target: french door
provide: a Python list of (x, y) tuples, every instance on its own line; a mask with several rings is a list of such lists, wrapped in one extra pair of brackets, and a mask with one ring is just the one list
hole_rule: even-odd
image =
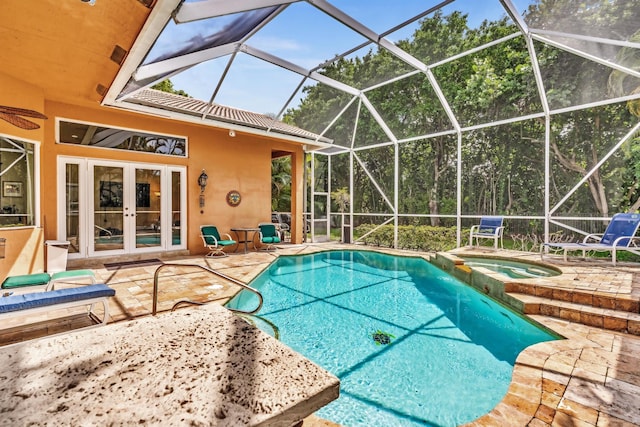
[(155, 164), (126, 163), (61, 157), (58, 166), (64, 178), (59, 181), (58, 194), (59, 205), (58, 238), (70, 242), (69, 258), (77, 258), (127, 254), (185, 248), (185, 168)]

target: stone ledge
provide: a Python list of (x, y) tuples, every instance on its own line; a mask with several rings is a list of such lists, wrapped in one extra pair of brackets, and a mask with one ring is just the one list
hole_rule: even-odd
[(201, 425), (224, 426), (252, 425), (291, 426), (338, 397), (340, 384), (337, 378), (217, 304), (185, 309), (171, 313), (108, 325), (99, 329), (71, 333), (0, 349), (3, 365), (0, 376), (0, 385), (5, 397), (0, 404), (4, 424), (12, 425), (41, 425), (49, 423), (56, 425)]

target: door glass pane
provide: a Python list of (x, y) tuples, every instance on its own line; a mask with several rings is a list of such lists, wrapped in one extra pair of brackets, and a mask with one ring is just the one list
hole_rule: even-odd
[(173, 171), (171, 174), (171, 205), (172, 217), (171, 222), (172, 238), (171, 245), (181, 245), (181, 194), (180, 190), (181, 180), (181, 173), (177, 171)]
[(66, 214), (65, 218), (66, 238), (70, 243), (69, 249), (69, 253), (79, 253), (79, 247), (80, 232), (79, 221), (79, 164), (66, 164), (65, 172), (66, 176), (66, 196), (65, 200)]
[(94, 233), (95, 243), (94, 247), (95, 251), (101, 251), (123, 249), (123, 169), (118, 167), (99, 166), (95, 166), (94, 171)]
[(161, 245), (161, 188), (160, 183), (161, 171), (153, 169), (136, 169), (135, 174), (135, 178), (136, 210), (135, 214), (136, 222), (136, 248), (155, 246)]

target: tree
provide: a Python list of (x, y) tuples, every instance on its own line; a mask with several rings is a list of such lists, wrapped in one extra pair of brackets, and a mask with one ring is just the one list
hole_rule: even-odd
[(153, 89), (165, 92), (183, 96), (190, 97), (190, 95), (184, 91), (179, 89), (175, 89), (170, 79), (166, 79), (150, 87)]
[[(344, 216), (345, 211), (348, 207), (350, 203), (350, 195), (347, 187), (343, 187), (331, 193), (331, 198), (333, 202), (337, 205), (340, 210), (341, 216), (341, 230), (344, 230), (345, 223)], [(344, 241), (344, 235), (343, 238)]]
[[(470, 28), (466, 15), (456, 12), (446, 16), (438, 12), (422, 20), (410, 39), (397, 41), (398, 46), (430, 67), (439, 91), (444, 95), (447, 105), (443, 105), (426, 73), (417, 73), (362, 92), (399, 142), (399, 214), (431, 214), (432, 224), (437, 225), (440, 214), (455, 214), (456, 193), (457, 137), (447, 111), (449, 107), (462, 128), (544, 113), (539, 91), (543, 89), (552, 111), (550, 131), (551, 157), (551, 204), (557, 203), (585, 177), (586, 184), (578, 189), (557, 213), (607, 216), (611, 210), (626, 206), (634, 207), (639, 197), (640, 151), (627, 148), (608, 159), (597, 171), (592, 170), (637, 121), (634, 115), (640, 112), (640, 102), (623, 103), (559, 112), (565, 109), (634, 93), (639, 89), (638, 79), (565, 50), (536, 40), (530, 53), (524, 36), (509, 38), (496, 45), (440, 63), (444, 59), (515, 33), (517, 29), (507, 18), (484, 22), (476, 28)], [(540, 215), (544, 208), (544, 140), (546, 121), (540, 117), (522, 121), (472, 129), (462, 133), (462, 212), (470, 214)], [(394, 158), (395, 152), (389, 136), (363, 103), (356, 102), (326, 131), (339, 145), (350, 148), (353, 139), (355, 157), (353, 199), (353, 212), (390, 214), (378, 193), (378, 186), (391, 201), (393, 196)], [(587, 0), (579, 3), (567, 0), (540, 0), (530, 6), (525, 19), (531, 28), (571, 32), (586, 28), (595, 37), (637, 41), (640, 10), (632, 1)], [(339, 59), (321, 70), (323, 74), (357, 88), (364, 88), (407, 71), (385, 50), (371, 50), (361, 57)], [(324, 130), (352, 97), (320, 84), (305, 88), (306, 96), (298, 108), (288, 111), (286, 121), (319, 132)], [(640, 56), (635, 48), (622, 48), (619, 43), (603, 44), (588, 39), (567, 37), (560, 40), (576, 50), (609, 58), (618, 56), (617, 62), (635, 70), (640, 69)], [(545, 87), (538, 88), (529, 54), (535, 52)], [(332, 181), (338, 181), (335, 166), (332, 162)], [(620, 187), (620, 176), (625, 177), (624, 189)], [(358, 165), (365, 164), (367, 173)]]
[(283, 212), (291, 212), (291, 164), (290, 157), (283, 157), (272, 160), (271, 187), (272, 188), (271, 195), (271, 205), (272, 211)]
[[(621, 204), (630, 212), (634, 212), (640, 209), (640, 150), (638, 147), (638, 136), (636, 136), (634, 143), (628, 144), (628, 148), (624, 151), (628, 166), (630, 167), (623, 172), (623, 178), (624, 200)], [(614, 70), (610, 75), (608, 81), (608, 88), (612, 96), (622, 96), (640, 93), (640, 85), (637, 78), (631, 76), (619, 70)], [(618, 53), (617, 58), (618, 62), (628, 68), (636, 71), (640, 70), (640, 51), (636, 48), (623, 47)], [(629, 113), (636, 117), (640, 117), (640, 99), (636, 99), (627, 101), (627, 106)], [(640, 30), (631, 36), (630, 41), (640, 44)]]
[(350, 201), (350, 197), (349, 192), (347, 187), (343, 187), (331, 193), (331, 198), (337, 205), (340, 210), (341, 214), (344, 214), (349, 205)]

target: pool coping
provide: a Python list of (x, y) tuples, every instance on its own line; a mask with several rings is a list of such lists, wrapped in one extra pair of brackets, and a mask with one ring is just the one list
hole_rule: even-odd
[[(561, 335), (565, 339), (534, 344), (522, 351), (516, 360), (511, 383), (505, 397), (492, 411), (464, 426), (525, 425), (640, 425), (640, 411), (636, 396), (640, 393), (640, 378), (635, 367), (640, 361), (637, 355), (640, 350), (640, 337), (544, 315), (526, 313), (524, 300), (512, 295), (523, 286), (535, 286), (541, 282), (546, 287), (566, 289), (555, 289), (556, 294), (571, 294), (571, 290), (578, 289), (585, 293), (589, 292), (588, 286), (578, 284), (584, 271), (598, 269), (597, 280), (606, 281), (617, 275), (611, 274), (611, 267), (598, 264), (565, 264), (553, 266), (563, 272), (560, 276), (540, 278), (513, 279), (484, 268), (460, 269), (464, 264), (458, 254), (472, 252), (484, 257), (524, 260), (533, 264), (547, 266), (549, 262), (540, 262), (531, 254), (512, 251), (491, 251), (461, 248), (447, 253), (437, 253), (434, 258), (448, 258), (454, 263), (457, 276), (466, 275), (476, 279), (472, 285), (477, 289), (509, 302), (509, 306), (525, 314), (532, 320)], [(600, 296), (638, 302), (638, 286), (627, 288), (623, 282), (623, 292), (619, 293), (609, 289), (592, 291)], [(495, 286), (486, 288), (487, 280)], [(627, 268), (640, 271), (635, 265)], [(521, 303), (523, 309), (516, 309)], [(485, 280), (476, 280), (484, 276)]]
[[(640, 337), (540, 314), (526, 314), (530, 318), (563, 336), (565, 340), (537, 344), (526, 349), (517, 358), (509, 390), (500, 403), (489, 413), (467, 424), (473, 426), (546, 426), (550, 425), (599, 426), (640, 426), (640, 405), (637, 398), (640, 394), (640, 376), (637, 371), (640, 361)], [(564, 264), (561, 258), (546, 257), (545, 262), (552, 263), (564, 272), (555, 278), (538, 281), (546, 288), (573, 298), (588, 292), (595, 298), (624, 302), (637, 302), (640, 298), (640, 265), (620, 263), (614, 268), (610, 262), (586, 262), (576, 259)], [(329, 250), (367, 250), (408, 257), (417, 257), (430, 261), (437, 254), (394, 249), (336, 243), (313, 244), (281, 244), (277, 251), (240, 254), (218, 259), (211, 259), (179, 253), (164, 254), (161, 258), (168, 262), (198, 263), (220, 271), (247, 284), (281, 255), (300, 255)], [(116, 295), (110, 303), (110, 313), (115, 321), (126, 321), (149, 314), (151, 309), (150, 296), (155, 266), (108, 271), (96, 263), (84, 265), (74, 265), (75, 268), (92, 268), (98, 280), (116, 288)], [(183, 273), (176, 272), (178, 286), (167, 290), (160, 302), (160, 309), (170, 309), (175, 300), (187, 298), (222, 305), (238, 290), (221, 280), (211, 280), (211, 285), (197, 284), (200, 280), (194, 272), (189, 274), (190, 281), (181, 278)], [(482, 248), (460, 248), (449, 253), (474, 251), (480, 254), (519, 259), (540, 259), (540, 254)], [(304, 427), (336, 425), (313, 416), (305, 419)], [(522, 279), (525, 284), (535, 283), (528, 279)], [(517, 287), (518, 283), (512, 282), (509, 286)]]
[[(534, 344), (522, 351), (516, 360), (510, 385), (503, 399), (488, 413), (464, 425), (466, 427), (495, 426), (547, 426), (551, 425), (600, 426), (640, 426), (640, 406), (637, 398), (640, 394), (640, 378), (636, 368), (640, 363), (640, 337), (539, 314), (523, 314), (528, 318), (559, 335), (565, 339)], [(504, 280), (504, 275), (486, 270), (488, 275), (503, 286), (522, 282), (531, 284), (542, 281), (546, 285), (573, 289), (580, 288), (585, 275), (597, 285), (593, 292), (597, 294), (609, 294), (624, 300), (640, 300), (640, 266), (618, 266), (614, 275), (610, 264), (577, 263), (554, 264), (563, 274), (549, 278), (539, 279)], [(538, 264), (550, 264), (539, 261), (539, 254), (512, 251), (460, 248), (458, 250), (499, 257), (526, 259)], [(336, 245), (336, 249), (368, 250), (408, 257), (419, 257), (431, 261), (441, 253), (422, 253), (384, 248), (363, 247), (356, 245)], [(332, 250), (324, 248), (303, 251), (310, 254), (319, 250)], [(514, 298), (515, 304), (523, 304), (520, 300)], [(456, 250), (446, 253), (455, 255)], [(630, 285), (629, 280), (639, 285)], [(623, 288), (619, 293), (615, 288)]]
[[(516, 360), (510, 385), (506, 394), (493, 410), (463, 426), (504, 426), (593, 425), (640, 426), (640, 406), (634, 396), (640, 395), (640, 378), (635, 371), (640, 361), (640, 337), (602, 329), (544, 315), (524, 313), (525, 302), (508, 294), (520, 284), (540, 284), (562, 289), (568, 294), (584, 285), (582, 280), (586, 274), (598, 285), (592, 292), (601, 296), (634, 301), (640, 301), (640, 266), (618, 266), (619, 274), (611, 274), (611, 266), (602, 264), (565, 263), (551, 264), (549, 260), (540, 261), (539, 254), (514, 251), (461, 248), (444, 253), (427, 253), (357, 245), (330, 244), (322, 246), (303, 246), (291, 251), (280, 251), (277, 255), (301, 255), (334, 250), (361, 250), (378, 252), (406, 257), (421, 258), (431, 262), (439, 256), (451, 256), (459, 260), (456, 265), (465, 266), (455, 253), (476, 253), (480, 256), (522, 260), (538, 265), (552, 266), (562, 271), (562, 275), (546, 278), (508, 279), (502, 274), (485, 269), (482, 273), (493, 283), (494, 299), (565, 339), (534, 344), (522, 351)], [(639, 286), (629, 286), (629, 272), (624, 269), (637, 272)], [(508, 304), (495, 294), (504, 294)], [(479, 291), (487, 294), (486, 289), (479, 287)], [(254, 275), (256, 278), (268, 265)], [(598, 274), (592, 274), (592, 269), (598, 269)], [(591, 394), (583, 390), (595, 390)]]

